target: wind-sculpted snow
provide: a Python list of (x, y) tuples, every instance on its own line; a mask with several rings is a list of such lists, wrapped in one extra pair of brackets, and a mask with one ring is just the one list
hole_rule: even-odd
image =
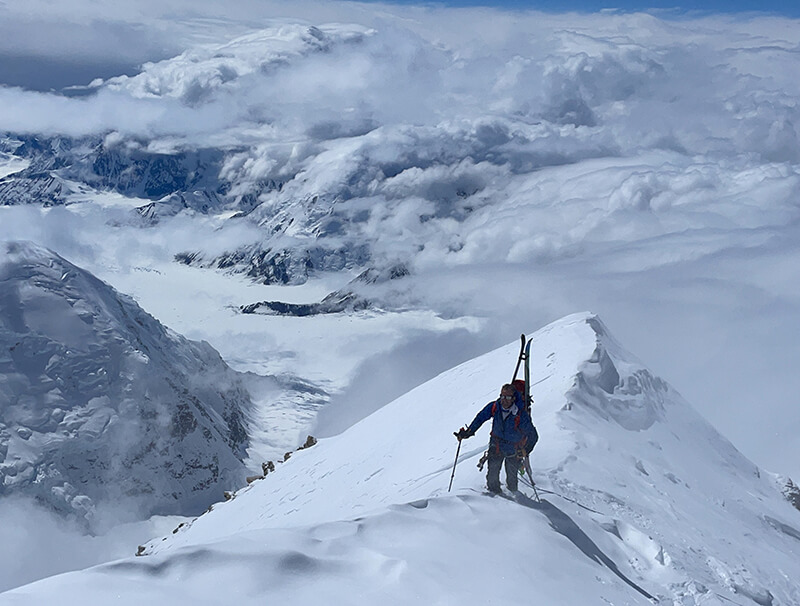
[(669, 385), (624, 351), (594, 314), (576, 314), (545, 327), (533, 335), (532, 360), (533, 417), (542, 437), (531, 458), (541, 503), (528, 486), (517, 498), (484, 496), (484, 475), (474, 468), (486, 445), (487, 427), (462, 444), (452, 492), (447, 491), (456, 444), (452, 431), (465, 422), (508, 381), (518, 348), (516, 342), (454, 368), (396, 400), (342, 433), (294, 454), (272, 472), (172, 534), (141, 546), (143, 556), (48, 580), (3, 594), (0, 602), (15, 605), (57, 594), (133, 605), (144, 599), (178, 604), (213, 603), (235, 594), (239, 603), (283, 602), (322, 596), (332, 603), (514, 603), (534, 599), (544, 604), (653, 604), (696, 606), (727, 603), (794, 604), (800, 599), (800, 566), (796, 557), (800, 517), (782, 495), (776, 479), (765, 476), (710, 426)]
[[(576, 378), (576, 385), (568, 394), (568, 406), (572, 407), (573, 402), (592, 410), (601, 418), (607, 420), (612, 419), (622, 427), (629, 430), (646, 430), (666, 415), (665, 404), (671, 398), (669, 385), (662, 379), (652, 375), (646, 368), (637, 368), (625, 362), (626, 356), (624, 352), (606, 332), (605, 327), (597, 320), (593, 319), (589, 322), (598, 335), (598, 344), (592, 355), (582, 367)], [(616, 365), (620, 365), (626, 371), (623, 375)]]
[(65, 516), (83, 518), (89, 524), (106, 509), (127, 511), (131, 517), (200, 511), (225, 490), (241, 485), (245, 474), (242, 463), (248, 443), (246, 420), (251, 400), (241, 381), (207, 343), (191, 342), (171, 332), (125, 296), (50, 251), (28, 243), (4, 243), (0, 273), (0, 495), (30, 495)]

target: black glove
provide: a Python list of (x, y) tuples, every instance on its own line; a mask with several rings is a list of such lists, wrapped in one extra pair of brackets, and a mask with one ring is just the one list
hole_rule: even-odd
[(455, 437), (460, 441), (463, 439), (469, 438), (473, 435), (467, 428), (463, 427), (457, 432), (454, 432)]

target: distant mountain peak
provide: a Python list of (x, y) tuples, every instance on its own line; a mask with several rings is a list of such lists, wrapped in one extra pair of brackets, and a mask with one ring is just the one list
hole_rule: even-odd
[(225, 489), (242, 485), (245, 473), (242, 461), (249, 442), (245, 424), (251, 400), (240, 379), (208, 344), (189, 341), (165, 328), (128, 297), (49, 250), (27, 241), (2, 243), (4, 253), (0, 265), (0, 494), (29, 494), (64, 515), (92, 520), (96, 508), (116, 507), (130, 511), (129, 518), (158, 513), (200, 512)]

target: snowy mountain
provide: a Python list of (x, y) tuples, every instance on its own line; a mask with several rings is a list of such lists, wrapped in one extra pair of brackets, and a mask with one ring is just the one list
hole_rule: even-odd
[(665, 382), (622, 349), (595, 315), (577, 313), (539, 330), (532, 339), (533, 417), (542, 438), (531, 456), (541, 503), (529, 487), (517, 498), (489, 497), (483, 492), (484, 478), (475, 466), (486, 445), (487, 427), (462, 445), (452, 493), (447, 490), (457, 445), (451, 433), (466, 422), (510, 379), (518, 347), (512, 343), (457, 367), (416, 388), (341, 434), (295, 454), (270, 474), (168, 536), (145, 544), (140, 550), (144, 555), (49, 579), (2, 594), (0, 603), (11, 605), (64, 602), (136, 604), (291, 603), (313, 600), (333, 604), (488, 604), (534, 603), (549, 604), (789, 605), (800, 603), (800, 515), (781, 494), (781, 483), (748, 461)]
[(151, 225), (163, 216), (170, 216), (186, 209), (208, 212), (222, 206), (226, 189), (231, 187), (218, 179), (223, 154), (220, 150), (204, 149), (161, 153), (149, 150), (138, 141), (129, 141), (125, 144), (113, 137), (96, 136), (78, 137), (28, 135), (16, 137), (7, 137), (0, 141), (0, 148), (9, 157), (26, 163), (0, 178), (0, 205), (38, 204), (46, 206), (65, 205), (90, 199), (104, 191), (112, 191), (133, 199), (142, 199), (138, 212), (145, 220), (142, 225)]
[(47, 249), (26, 242), (3, 242), (0, 268), (0, 496), (29, 495), (64, 516), (82, 518), (90, 527), (112, 509), (115, 520), (140, 519), (156, 513), (199, 513), (227, 489), (243, 485), (245, 473), (243, 462), (249, 442), (245, 424), (252, 402), (239, 374), (231, 370), (208, 343), (190, 341), (167, 329), (126, 296)]

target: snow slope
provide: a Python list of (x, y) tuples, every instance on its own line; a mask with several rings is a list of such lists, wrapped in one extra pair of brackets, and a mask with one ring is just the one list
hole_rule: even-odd
[(625, 352), (595, 315), (577, 313), (544, 328), (534, 335), (532, 358), (534, 420), (542, 436), (532, 458), (542, 503), (531, 498), (531, 489), (515, 500), (483, 495), (483, 477), (474, 467), (486, 444), (487, 426), (463, 445), (452, 492), (447, 492), (456, 444), (451, 432), (470, 419), (510, 376), (518, 347), (514, 343), (461, 365), (416, 388), (339, 435), (293, 455), (274, 472), (172, 534), (143, 546), (144, 555), (49, 579), (0, 595), (0, 604), (80, 603), (283, 604), (309, 599), (332, 604), (362, 604), (378, 600), (385, 604), (642, 604), (699, 605), (800, 604), (800, 515), (781, 495), (775, 479), (761, 473), (663, 381)]
[(27, 495), (67, 517), (83, 518), (92, 525), (99, 509), (115, 509), (119, 519), (143, 519), (155, 513), (199, 513), (227, 488), (242, 485), (246, 472), (242, 463), (249, 441), (244, 424), (252, 402), (240, 378), (208, 343), (189, 341), (165, 328), (129, 298), (54, 253), (30, 243), (3, 243), (0, 264), (0, 496)]

